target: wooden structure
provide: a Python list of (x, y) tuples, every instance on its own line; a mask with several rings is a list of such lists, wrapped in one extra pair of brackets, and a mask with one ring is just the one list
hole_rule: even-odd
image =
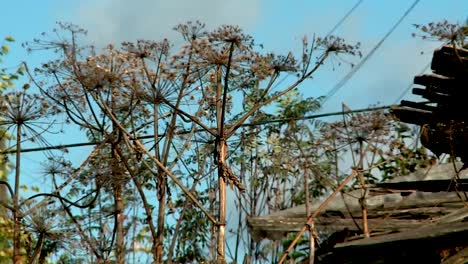
[[(433, 73), (414, 77), (414, 83), (421, 86), (414, 88), (412, 92), (427, 100), (422, 102), (402, 101), (400, 106), (393, 107), (392, 111), (401, 121), (422, 126), (421, 141), (423, 145), (437, 155), (444, 153), (461, 158), (463, 165), (459, 164), (456, 169), (452, 164), (435, 165), (418, 171), (408, 176), (400, 177), (384, 183), (379, 183), (368, 186), (369, 194), (366, 199), (368, 224), (371, 234), (370, 238), (363, 238), (362, 225), (361, 190), (350, 191), (337, 196), (324, 207), (314, 222), (314, 226), (324, 239), (315, 253), (317, 263), (433, 263), (456, 264), (468, 263), (468, 193), (468, 169), (458, 173), (459, 169), (468, 167), (468, 112), (465, 108), (468, 102), (468, 49), (446, 45), (434, 52), (431, 67)], [(251, 234), (256, 239), (282, 239), (289, 232), (299, 231), (307, 221), (305, 205), (266, 215), (247, 219)], [(321, 200), (310, 205), (310, 210), (314, 211), (320, 206)]]
[(444, 153), (459, 157), (468, 165), (468, 112), (466, 108), (468, 101), (468, 49), (460, 48), (455, 48), (450, 45), (446, 45), (441, 48), (436, 50), (434, 53), (431, 65), (432, 74), (419, 75), (414, 78), (414, 84), (422, 86), (413, 89), (412, 93), (427, 100), (422, 102), (401, 101), (400, 106), (393, 107), (392, 111), (401, 121), (422, 126), (421, 141), (423, 145), (437, 155)]
[[(321, 237), (326, 237), (316, 252), (316, 263), (459, 263), (453, 259), (468, 259), (468, 209), (465, 205), (466, 194), (461, 191), (467, 189), (468, 181), (468, 170), (461, 172), (459, 180), (455, 181), (456, 175), (453, 164), (442, 164), (419, 170), (408, 176), (403, 176), (388, 182), (368, 186), (370, 191), (367, 199), (369, 228), (371, 232), (371, 238), (362, 239), (362, 213), (359, 200), (362, 191), (356, 190), (338, 195), (324, 208), (315, 220), (314, 225)], [(275, 240), (283, 238), (287, 232), (299, 231), (306, 221), (305, 206), (303, 205), (267, 215), (248, 219), (251, 234), (258, 240), (265, 238)], [(320, 206), (321, 200), (310, 205), (312, 211)]]

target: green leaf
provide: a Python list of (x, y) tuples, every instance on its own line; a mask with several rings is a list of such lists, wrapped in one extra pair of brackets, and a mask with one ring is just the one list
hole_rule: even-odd
[(9, 42), (14, 42), (15, 40), (12, 36), (8, 36), (4, 38), (6, 39), (5, 40)]
[(307, 254), (303, 252), (295, 251), (297, 252), (293, 252), (289, 255), (292, 259), (296, 259), (307, 256)]
[(9, 46), (5, 45), (2, 45), (1, 49), (3, 54), (8, 54), (9, 52)]

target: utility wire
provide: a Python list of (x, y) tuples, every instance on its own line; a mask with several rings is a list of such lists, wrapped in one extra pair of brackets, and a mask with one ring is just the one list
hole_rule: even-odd
[(332, 112), (320, 114), (310, 115), (301, 117), (287, 118), (269, 120), (265, 120), (256, 122), (248, 123), (242, 125), (240, 125), (244, 127), (257, 126), (264, 125), (274, 123), (282, 123), (292, 121), (297, 121), (315, 119), (325, 117), (335, 116), (339, 115), (356, 113), (365, 112), (379, 111), (382, 110), (389, 109), (393, 106), (392, 105), (388, 105), (386, 106), (376, 107), (359, 109), (355, 110), (344, 111)]
[[(267, 120), (245, 124), (240, 125), (241, 127), (258, 126), (273, 123), (278, 123), (292, 121), (305, 120), (323, 117), (352, 113), (381, 110), (383, 109), (387, 109), (391, 106), (386, 106), (382, 107), (361, 109), (352, 111), (344, 111), (336, 112), (314, 115), (297, 118)], [(71, 144), (50, 146), (46, 147), (21, 149), (21, 152), (34, 152), (50, 150), (54, 150), (71, 148), (78, 147), (90, 146), (95, 145), (102, 142), (84, 142), (82, 143), (77, 143)], [(352, 13), (361, 5), (364, 0), (358, 0), (354, 5), (335, 25), (326, 35), (328, 37), (345, 22)], [(144, 139), (149, 139), (154, 138), (154, 135), (147, 135), (136, 138), (139, 140)], [(16, 150), (8, 149), (10, 150), (0, 151), (1, 154), (10, 154), (16, 152)], [(182, 131), (176, 134), (179, 135), (187, 134), (187, 131)], [(198, 130), (195, 132), (200, 132), (204, 130)], [(163, 137), (164, 133), (158, 136)]]
[(327, 33), (326, 37), (330, 36), (337, 28), (341, 26), (344, 22), (352, 13), (363, 1), (364, 0), (360, 0), (345, 14), (331, 30)]
[[(392, 107), (392, 105), (386, 105), (388, 106), (375, 107), (346, 111), (341, 111), (319, 114), (304, 116), (302, 117), (286, 118), (267, 120), (257, 121), (259, 122), (246, 123), (239, 126), (241, 127), (245, 127), (260, 126), (268, 124), (277, 123), (281, 123), (293, 121), (297, 121), (315, 119), (320, 118), (354, 113), (367, 112), (378, 111), (388, 109)], [(50, 150), (58, 150), (77, 147), (89, 146), (96, 145), (103, 142), (81, 142), (83, 143), (78, 143), (62, 145), (46, 146), (48, 147), (30, 148), (22, 149), (21, 151), (22, 153), (29, 152), (36, 152)], [(0, 154), (11, 154), (17, 151), (11, 148), (0, 152)], [(139, 140), (144, 139), (150, 139), (154, 138), (154, 135), (146, 135), (135, 138)], [(174, 134), (179, 135), (189, 134), (191, 130), (184, 130)], [(201, 132), (206, 131), (202, 129), (199, 129), (194, 132)], [(159, 137), (164, 137), (166, 134), (160, 134)]]
[(395, 30), (401, 23), (410, 13), (414, 8), (421, 0), (415, 0), (412, 5), (408, 8), (402, 16), (392, 27), (376, 45), (358, 64), (354, 66), (352, 70), (331, 89), (326, 96), (324, 100), (324, 103), (330, 99), (334, 95), (347, 83), (360, 68), (371, 58), (384, 42)]
[[(49, 150), (70, 148), (77, 147), (89, 146), (96, 145), (102, 142), (85, 142), (83, 143), (79, 143), (63, 145), (50, 146), (46, 147), (34, 148), (30, 148), (21, 150), (21, 152), (32, 152)], [(337, 28), (341, 26), (344, 22), (364, 0), (359, 0), (335, 25), (326, 35), (327, 37), (331, 35)], [(291, 121), (291, 119), (287, 120), (271, 120), (263, 121), (265, 124), (277, 122), (282, 122)], [(10, 154), (16, 152), (16, 150), (10, 150), (0, 151), (1, 154)], [(139, 137), (136, 139), (149, 139), (154, 137), (154, 135), (149, 135), (145, 136)], [(262, 125), (259, 122), (255, 123), (244, 124), (240, 126), (249, 126)], [(316, 117), (309, 116), (312, 118), (305, 117), (304, 119), (308, 119), (328, 116), (328, 114), (321, 115), (317, 115)], [(363, 111), (364, 109), (356, 110), (356, 112)], [(185, 134), (185, 131), (183, 131), (178, 134)], [(343, 112), (337, 112), (335, 113), (343, 114)], [(163, 134), (158, 136), (164, 136)], [(200, 132), (199, 130), (195, 132)], [(330, 114), (333, 115), (333, 113)]]
[[(340, 27), (345, 21), (363, 1), (364, 0), (360, 0), (355, 3), (355, 4), (334, 26), (325, 36), (325, 38), (329, 37), (330, 35), (334, 33), (334, 31)], [(275, 84), (273, 88), (275, 88), (279, 86), (282, 82), (286, 80), (288, 76), (286, 75), (277, 83)]]
[[(394, 104), (398, 104), (399, 102), (413, 86), (413, 82), (411, 82), (408, 86), (400, 95), (395, 101)], [(432, 61), (430, 61), (421, 71), (418, 75), (422, 75), (431, 66)], [(443, 43), (440, 47), (439, 45), (439, 49), (445, 45)]]

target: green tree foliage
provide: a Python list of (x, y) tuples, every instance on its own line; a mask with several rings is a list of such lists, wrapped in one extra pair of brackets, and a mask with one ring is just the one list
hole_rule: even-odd
[[(8, 216), (8, 212), (4, 206), (0, 204), (0, 263), (5, 263), (11, 254), (11, 240), (12, 234), (8, 231), (12, 230), (11, 220)], [(13, 73), (9, 73), (7, 69), (1, 67), (0, 72), (0, 94), (6, 89), (11, 87), (14, 85), (14, 81), (18, 78), (18, 75)], [(7, 181), (8, 168), (9, 166), (6, 154), (0, 153), (0, 181)], [(0, 182), (0, 203), (5, 203), (9, 200), (8, 193), (9, 193), (6, 185)], [(6, 143), (8, 139), (8, 135), (4, 129), (0, 127), (0, 151), (6, 149)], [(9, 53), (9, 47), (7, 43), (5, 43), (1, 46), (0, 55), (0, 63), (2, 63), (2, 58)], [(5, 38), (5, 42), (12, 42), (15, 40), (10, 36)]]
[[(20, 68), (14, 73), (9, 72), (6, 68), (0, 68), (0, 92), (2, 92), (6, 89), (14, 86), (14, 82), (18, 79), (20, 75), (23, 75), (23, 68)], [(7, 55), (10, 51), (10, 49), (8, 43), (14, 41), (14, 38), (10, 36), (4, 38), (5, 42), (5, 43), (1, 45), (0, 50), (0, 62), (1, 64), (3, 60), (2, 58)]]

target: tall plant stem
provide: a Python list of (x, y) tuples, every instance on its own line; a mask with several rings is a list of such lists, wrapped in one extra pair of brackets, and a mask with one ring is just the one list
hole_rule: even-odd
[[(170, 245), (168, 249), (167, 258), (167, 262), (168, 264), (172, 264), (173, 262), (173, 255), (174, 251), (181, 228), (183, 220), (184, 222), (185, 215), (190, 206), (190, 200), (186, 197), (184, 204), (184, 206), (177, 221), (176, 225), (174, 229), (173, 236)], [(191, 192), (195, 192), (199, 179), (196, 179), (193, 184), (190, 190)]]
[[(155, 263), (162, 263), (163, 256), (164, 228), (165, 221), (166, 199), (167, 177), (165, 173), (158, 167), (158, 175), (157, 175), (159, 187), (157, 191), (158, 208), (157, 221), (157, 227), (155, 243), (153, 246), (154, 248), (154, 259)], [(158, 134), (159, 128), (159, 111), (158, 106), (159, 105), (155, 104), (153, 109), (154, 113), (154, 120), (153, 126), (155, 133), (155, 138), (154, 136), (155, 143), (154, 154), (157, 159), (161, 159), (160, 153), (159, 138)], [(172, 139), (172, 125), (169, 129), (169, 138), (167, 138), (163, 147), (165, 153), (168, 145)], [(164, 152), (162, 161), (164, 166), (168, 165), (167, 164), (167, 157)], [(172, 120), (176, 119), (174, 113)], [(171, 125), (174, 123), (171, 121)]]
[[(309, 229), (309, 264), (313, 264), (314, 263), (315, 253), (315, 247), (314, 228), (314, 224), (312, 223), (308, 225)], [(304, 169), (304, 184), (305, 194), (306, 210), (306, 214), (308, 218), (310, 214), (310, 204), (309, 183), (309, 177), (307, 164)]]
[(21, 229), (20, 227), (21, 221), (20, 223), (19, 208), (19, 187), (20, 183), (21, 151), (21, 123), (17, 124), (16, 145), (16, 160), (15, 181), (13, 203), (14, 210), (13, 211), (14, 224), (13, 243), (13, 264), (22, 264), (22, 258), (20, 254), (20, 233)]
[(118, 156), (116, 152), (115, 146), (112, 146), (112, 174), (114, 179), (113, 186), (113, 191), (115, 207), (116, 243), (116, 263), (121, 264), (125, 263), (125, 254), (126, 256), (125, 244), (124, 216), (123, 214), (124, 206), (122, 191), (123, 189), (122, 177), (121, 179), (122, 173), (121, 169), (118, 163)]
[(217, 255), (218, 263), (225, 263), (225, 248), (226, 204), (226, 191), (225, 166), (224, 166), (226, 159), (227, 148), (225, 126), (225, 119), (227, 104), (227, 98), (230, 69), (234, 48), (234, 42), (232, 42), (230, 46), (229, 55), (225, 74), (224, 85), (221, 84), (222, 74), (222, 69), (219, 64), (216, 71), (217, 91), (216, 90), (217, 106), (217, 114), (218, 136), (217, 142), (218, 150), (218, 158), (217, 163), (218, 167), (219, 215), (218, 237), (217, 246)]
[[(123, 179), (122, 175), (123, 173), (119, 163), (119, 156), (117, 152), (116, 145), (116, 140), (117, 136), (120, 132), (118, 128), (115, 124), (115, 122), (112, 122), (112, 133), (116, 138), (113, 138), (111, 144), (111, 163), (112, 183), (114, 199), (115, 213), (116, 246), (115, 248), (116, 262), (117, 264), (121, 264), (125, 263), (125, 257), (126, 253), (125, 244), (124, 216), (123, 214), (124, 206), (122, 191), (123, 191)], [(112, 93), (111, 102), (111, 109), (114, 116), (115, 102), (114, 92)]]
[(361, 207), (362, 211), (363, 231), (365, 237), (368, 238), (370, 237), (368, 224), (367, 209), (367, 189), (366, 187), (364, 175), (362, 169), (363, 169), (363, 165), (364, 155), (362, 147), (362, 143), (361, 141), (359, 148), (360, 153), (359, 168), (358, 178), (361, 186), (361, 196), (359, 200)]
[(356, 176), (358, 172), (354, 169), (351, 174), (341, 183), (335, 191), (324, 200), (314, 212), (314, 213), (309, 216), (307, 221), (298, 233), (297, 233), (295, 238), (284, 252), (281, 257), (278, 263), (278, 264), (282, 264), (285, 260), (288, 255), (300, 239), (301, 237), (308, 228), (314, 221), (317, 216), (320, 212), (341, 190)]
[[(218, 211), (218, 217), (219, 221), (217, 229), (217, 257), (218, 263), (225, 263), (225, 231), (226, 209), (226, 182), (224, 176), (224, 167), (226, 148), (226, 142), (224, 136), (224, 119), (223, 121), (224, 116), (223, 105), (222, 101), (223, 87), (221, 83), (221, 74), (222, 76), (221, 66), (218, 66), (216, 72), (216, 81), (217, 85), (216, 94), (217, 102), (216, 100), (218, 133), (217, 142), (217, 155), (218, 177), (218, 200), (219, 204)], [(225, 90), (228, 87), (224, 87)]]
[(218, 173), (219, 203), (219, 217), (217, 251), (218, 263), (225, 263), (225, 230), (226, 222), (225, 224), (226, 216), (226, 182), (224, 176), (224, 167), (220, 164), (224, 164), (225, 160), (226, 148), (226, 143), (224, 140), (220, 140), (219, 143)]

